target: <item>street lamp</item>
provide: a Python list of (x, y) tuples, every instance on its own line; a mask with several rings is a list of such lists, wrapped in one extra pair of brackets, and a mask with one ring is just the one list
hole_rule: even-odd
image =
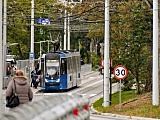
[[(30, 55), (31, 53), (34, 54), (34, 0), (31, 0), (31, 46)], [(34, 60), (33, 62), (34, 57), (31, 61), (31, 68), (33, 71), (34, 64)], [(30, 57), (30, 59), (31, 59), (31, 58)]]

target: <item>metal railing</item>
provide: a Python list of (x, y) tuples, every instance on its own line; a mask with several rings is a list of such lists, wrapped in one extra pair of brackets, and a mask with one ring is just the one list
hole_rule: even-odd
[(61, 95), (56, 95), (47, 97), (44, 99), (43, 99), (25, 104), (19, 106), (11, 110), (7, 113), (1, 116), (0, 119), (1, 120), (89, 120), (90, 113), (89, 110), (89, 99), (79, 95), (73, 95), (59, 94)]

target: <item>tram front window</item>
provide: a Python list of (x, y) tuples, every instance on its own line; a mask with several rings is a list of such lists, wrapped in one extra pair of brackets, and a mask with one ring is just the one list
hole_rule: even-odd
[(57, 79), (59, 76), (59, 61), (57, 60), (47, 60), (46, 63), (46, 77), (52, 79)]
[(47, 66), (47, 72), (49, 75), (53, 75), (57, 73), (58, 71), (58, 67), (52, 66)]
[(59, 76), (59, 71), (58, 67), (52, 66), (47, 66), (47, 69), (46, 78), (55, 79), (57, 79)]

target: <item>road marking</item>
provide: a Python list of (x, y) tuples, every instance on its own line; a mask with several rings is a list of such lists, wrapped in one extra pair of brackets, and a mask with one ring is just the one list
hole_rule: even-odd
[(86, 94), (81, 94), (82, 96), (86, 96)]
[(96, 94), (90, 94), (92, 95), (88, 95), (91, 97), (98, 95)]

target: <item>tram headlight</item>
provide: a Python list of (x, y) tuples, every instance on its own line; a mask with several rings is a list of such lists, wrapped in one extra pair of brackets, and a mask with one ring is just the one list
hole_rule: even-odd
[(60, 79), (57, 79), (56, 82), (60, 82)]
[(45, 82), (49, 82), (46, 78), (45, 81)]

